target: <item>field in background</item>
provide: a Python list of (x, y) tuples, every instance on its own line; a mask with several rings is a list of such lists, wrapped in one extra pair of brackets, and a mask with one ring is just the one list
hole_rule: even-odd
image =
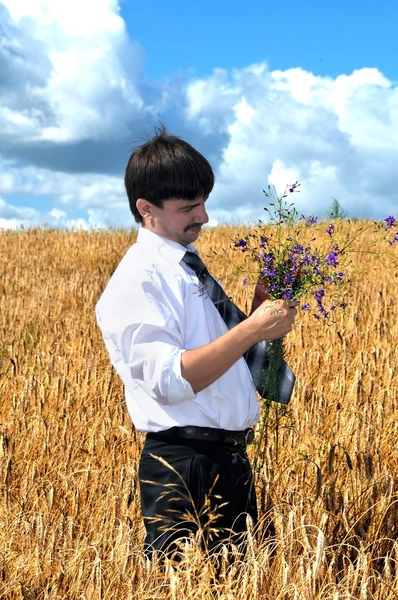
[[(398, 362), (398, 273), (386, 271), (370, 257), (362, 258), (363, 274), (355, 279), (347, 310), (336, 316), (337, 322), (329, 327), (302, 313), (287, 341), (288, 361), (298, 377), (294, 397), (287, 410), (271, 408), (267, 443), (258, 477), (258, 502), (264, 519), (260, 544), (251, 538), (245, 562), (222, 566), (217, 588), (212, 581), (211, 563), (196, 546), (186, 548), (182, 566), (164, 571), (144, 560), (140, 545), (143, 535), (136, 475), (143, 435), (134, 431), (126, 411), (121, 384), (111, 367), (94, 319), (94, 306), (109, 277), (136, 234), (129, 232), (73, 232), (33, 230), (0, 233), (0, 599), (143, 600), (224, 598), (229, 600), (398, 599), (398, 396), (396, 378)], [(224, 227), (204, 232), (197, 246), (208, 265), (244, 311), (249, 305), (252, 290), (243, 286), (234, 266), (242, 257), (229, 248), (239, 228)], [(210, 250), (220, 251), (227, 260), (215, 259)]]

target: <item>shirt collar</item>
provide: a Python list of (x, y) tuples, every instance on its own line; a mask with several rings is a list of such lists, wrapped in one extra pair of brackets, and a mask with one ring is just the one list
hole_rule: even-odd
[(169, 262), (179, 264), (183, 257), (187, 251), (197, 253), (196, 247), (190, 244), (186, 247), (177, 242), (163, 237), (141, 226), (140, 226), (138, 231), (137, 240), (136, 242), (152, 251), (156, 251)]

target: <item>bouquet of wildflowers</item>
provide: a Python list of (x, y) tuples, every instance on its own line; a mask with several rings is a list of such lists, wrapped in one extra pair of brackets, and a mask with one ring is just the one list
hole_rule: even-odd
[[(378, 254), (375, 244), (371, 249), (365, 247), (362, 239), (365, 232), (370, 233), (369, 229), (378, 234), (378, 239), (389, 242), (388, 248), (398, 241), (398, 223), (392, 215), (378, 223), (368, 223), (347, 233), (347, 227), (340, 229), (342, 219), (336, 219), (331, 222), (319, 223), (316, 216), (300, 217), (293, 203), (287, 200), (290, 195), (299, 191), (299, 182), (287, 186), (283, 194), (278, 196), (275, 187), (269, 186), (264, 192), (265, 196), (273, 201), (264, 210), (268, 212), (269, 223), (265, 224), (261, 221), (255, 229), (247, 235), (234, 241), (234, 247), (244, 255), (244, 263), (238, 270), (244, 275), (243, 284), (262, 284), (264, 291), (264, 297), (273, 300), (285, 299), (300, 301), (302, 311), (312, 312), (314, 319), (330, 319), (335, 311), (346, 307), (346, 295), (351, 270), (350, 257), (351, 252), (369, 252)], [(264, 375), (271, 400), (278, 400), (278, 375), (283, 357), (283, 340), (276, 340), (269, 344), (270, 359), (268, 370)], [(382, 251), (379, 256), (388, 256), (396, 262), (393, 252)]]

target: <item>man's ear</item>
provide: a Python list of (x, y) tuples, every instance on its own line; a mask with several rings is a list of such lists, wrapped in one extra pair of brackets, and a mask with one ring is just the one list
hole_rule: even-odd
[(145, 199), (139, 198), (136, 202), (136, 206), (138, 211), (143, 219), (149, 219), (152, 215), (153, 206), (150, 202)]

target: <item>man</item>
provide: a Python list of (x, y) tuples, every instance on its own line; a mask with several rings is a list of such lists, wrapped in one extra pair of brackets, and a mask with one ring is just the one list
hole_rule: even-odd
[[(295, 303), (263, 301), (258, 294), (254, 297), (252, 315), (229, 329), (211, 292), (220, 286), (215, 281), (207, 290), (194, 264), (198, 260), (194, 246), (203, 225), (208, 222), (206, 201), (214, 185), (214, 174), (208, 161), (188, 143), (161, 128), (154, 137), (133, 151), (126, 167), (125, 184), (131, 210), (140, 226), (136, 243), (129, 249), (112, 276), (96, 307), (97, 318), (112, 362), (124, 384), (127, 406), (135, 427), (147, 435), (139, 466), (142, 510), (146, 528), (145, 548), (171, 552), (177, 539), (199, 530), (204, 545), (211, 547), (233, 535), (245, 534), (247, 513), (256, 521), (257, 515), (252, 475), (246, 453), (246, 442), (259, 418), (259, 404), (249, 367), (242, 355), (259, 342), (281, 338), (291, 331), (296, 313)], [(231, 304), (221, 289), (222, 303)], [(210, 282), (214, 281), (205, 270)]]

